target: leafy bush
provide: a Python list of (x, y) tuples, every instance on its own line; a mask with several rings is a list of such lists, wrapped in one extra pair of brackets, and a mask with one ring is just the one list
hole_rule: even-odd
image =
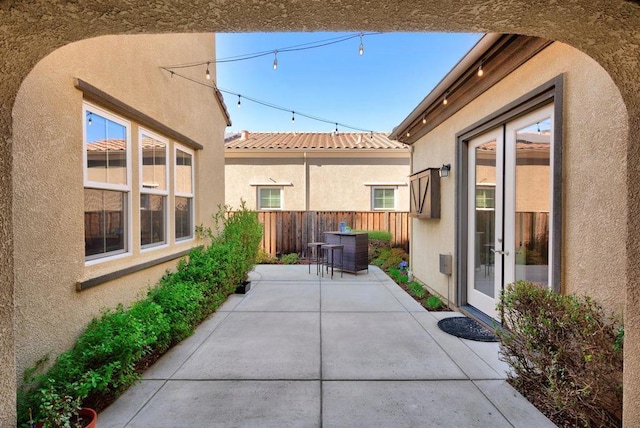
[(282, 256), (281, 259), (282, 263), (290, 265), (290, 264), (294, 264), (298, 262), (299, 257), (297, 253), (290, 253)]
[(385, 271), (389, 271), (390, 268), (398, 266), (402, 261), (409, 261), (409, 256), (403, 249), (399, 248), (381, 248), (379, 255), (376, 259), (372, 260), (372, 264), (376, 265), (380, 267)]
[(528, 282), (520, 281), (508, 286), (497, 309), (504, 312), (504, 331), (497, 331), (501, 342), (501, 357), (512, 367), (508, 379), (519, 391), (557, 424), (561, 426), (621, 426), (622, 408), (623, 330), (618, 320), (606, 315), (603, 309), (589, 298), (558, 294)]
[(411, 294), (419, 299), (421, 299), (425, 297), (426, 293), (426, 291), (421, 284), (415, 281), (412, 281), (412, 282), (408, 284), (408, 289)]
[(256, 259), (262, 237), (262, 227), (255, 213), (248, 211), (243, 205), (239, 210), (228, 215), (222, 210), (213, 218), (223, 222), (224, 229), (216, 233), (201, 227), (198, 231), (211, 239), (211, 244), (203, 248), (194, 248), (187, 259), (180, 260), (174, 273), (164, 275), (155, 287), (149, 289), (146, 297), (125, 309), (122, 305), (102, 311), (101, 316), (93, 319), (71, 349), (61, 354), (47, 372), (38, 374), (47, 361), (45, 356), (35, 366), (25, 371), (25, 384), (18, 396), (18, 411), (19, 423), (26, 427), (30, 408), (34, 411), (34, 421), (54, 417), (61, 408), (68, 415), (67, 407), (79, 400), (96, 408), (118, 395), (138, 380), (141, 364), (145, 359), (162, 354), (171, 346), (191, 334), (199, 323), (215, 310), (248, 274)]
[(256, 260), (256, 264), (274, 264), (278, 263), (278, 259), (265, 251), (261, 248), (258, 253)]
[(423, 304), (428, 310), (435, 311), (440, 309), (444, 307), (444, 305), (440, 297), (434, 295), (430, 295), (423, 303)]

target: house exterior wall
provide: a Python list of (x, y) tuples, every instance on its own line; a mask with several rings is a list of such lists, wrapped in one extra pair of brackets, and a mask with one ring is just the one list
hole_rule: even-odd
[[(396, 211), (409, 211), (408, 177), (410, 169), (409, 151), (400, 154), (378, 155), (370, 157), (358, 156), (349, 153), (330, 155), (315, 154), (305, 157), (301, 152), (299, 156), (275, 157), (237, 157), (227, 154), (225, 169), (226, 179), (226, 204), (236, 207), (242, 198), (250, 209), (257, 208), (257, 186), (250, 184), (263, 183), (278, 187), (278, 183), (292, 183), (283, 187), (284, 210), (341, 211), (372, 211), (371, 192), (372, 184), (381, 185), (395, 183), (397, 195)], [(308, 208), (306, 204), (307, 197), (305, 190), (308, 186)]]
[[(587, 294), (610, 310), (620, 313), (624, 310), (624, 296), (627, 279), (625, 242), (627, 238), (627, 194), (611, 190), (626, 188), (626, 137), (628, 132), (625, 108), (620, 93), (607, 73), (594, 60), (572, 47), (555, 42), (414, 144), (413, 167), (416, 172), (427, 167), (451, 162), (455, 171), (455, 134), (564, 72), (562, 196), (562, 268), (561, 279), (563, 293)], [(451, 177), (441, 179), (442, 214), (439, 220), (413, 220), (411, 245), (412, 263), (415, 276), (437, 292), (446, 296), (447, 278), (438, 271), (438, 253), (454, 253), (455, 219), (455, 180)]]
[[(13, 211), (14, 233), (17, 376), (19, 380), (24, 369), (49, 352), (53, 357), (70, 346), (89, 321), (100, 313), (101, 309), (129, 303), (144, 294), (147, 287), (154, 284), (166, 270), (176, 266), (175, 260), (78, 292), (75, 283), (177, 253), (199, 244), (196, 239), (175, 243), (169, 226), (169, 245), (141, 252), (138, 230), (140, 221), (139, 198), (140, 177), (137, 172), (139, 163), (138, 124), (130, 118), (132, 147), (130, 153), (133, 172), (131, 179), (131, 255), (93, 264), (85, 264), (84, 233), (83, 132), (83, 93), (74, 87), (74, 78), (79, 78), (204, 146), (203, 150), (195, 151), (195, 224), (210, 224), (210, 216), (224, 200), (223, 142), (226, 120), (214, 94), (182, 79), (172, 79), (158, 67), (212, 57), (214, 50), (214, 37), (210, 34), (182, 35), (106, 36), (77, 42), (56, 50), (39, 62), (24, 81), (17, 96), (14, 109), (14, 128)], [(169, 159), (173, 159), (173, 148), (181, 142), (169, 139)], [(173, 205), (169, 196), (168, 217), (173, 220)], [(174, 186), (172, 173), (169, 185)]]

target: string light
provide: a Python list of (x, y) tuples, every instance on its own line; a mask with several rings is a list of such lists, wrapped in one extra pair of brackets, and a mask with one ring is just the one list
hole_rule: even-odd
[(209, 62), (207, 62), (206, 75), (206, 79), (209, 80), (211, 79), (211, 75), (209, 69)]
[(276, 70), (277, 70), (278, 62), (277, 56), (278, 52), (276, 49), (274, 52), (274, 54), (273, 69)]
[(241, 98), (263, 106), (277, 110), (295, 113), (295, 114), (315, 121), (332, 124), (335, 124), (336, 133), (338, 133), (338, 126), (356, 131), (371, 133), (371, 137), (373, 138), (373, 131), (369, 129), (366, 129), (342, 123), (308, 114), (288, 108), (276, 105), (272, 103), (247, 96), (225, 89), (217, 87), (214, 82), (205, 82), (171, 70), (167, 67), (160, 66), (160, 68), (171, 74), (172, 78), (175, 75), (196, 84), (212, 89), (217, 92), (223, 93), (238, 97), (238, 108), (241, 104)]
[(407, 138), (411, 136), (410, 132), (408, 131), (406, 134), (406, 136)]
[(481, 63), (478, 69), (477, 75), (478, 77), (482, 77), (484, 73), (483, 68), (483, 67), (482, 63)]
[(422, 121), (423, 124), (426, 124), (427, 123), (426, 116), (423, 116)]
[(363, 33), (360, 33), (360, 40), (359, 51), (359, 55), (362, 56), (364, 52), (363, 39)]
[(91, 126), (92, 124), (92, 112), (88, 112), (87, 117), (88, 115), (88, 125)]
[(370, 139), (373, 140), (373, 133), (371, 130), (370, 135)]
[(339, 123), (335, 123), (335, 134), (336, 136), (339, 135), (338, 124)]
[(292, 118), (291, 120), (292, 124), (296, 125), (295, 124), (295, 113), (296, 112), (292, 111)]
[(447, 91), (444, 96), (443, 101), (443, 105), (447, 105), (448, 103), (447, 97), (449, 92), (450, 91)]

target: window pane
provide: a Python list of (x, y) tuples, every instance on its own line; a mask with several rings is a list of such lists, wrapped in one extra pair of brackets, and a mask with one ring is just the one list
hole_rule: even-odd
[(516, 155), (515, 190), (515, 244), (516, 250), (515, 265), (515, 280), (526, 280), (547, 285), (549, 281), (549, 213), (551, 209), (551, 166), (550, 162), (551, 152), (551, 120), (550, 118), (517, 131)]
[(481, 209), (495, 209), (495, 204), (494, 200), (495, 196), (495, 188), (488, 188), (476, 187), (476, 208)]
[(374, 189), (374, 209), (391, 209), (391, 210), (395, 208), (395, 199), (394, 195), (395, 193), (395, 189)]
[(126, 127), (88, 110), (86, 117), (86, 136), (87, 166), (87, 177), (89, 181), (121, 185), (127, 185), (127, 160)]
[(145, 135), (142, 135), (142, 187), (157, 190), (167, 190), (166, 175), (167, 168), (166, 159), (166, 143)]
[(260, 190), (259, 203), (260, 209), (281, 209), (281, 190), (277, 188), (262, 188)]
[(176, 150), (176, 193), (189, 194), (193, 193), (192, 178), (192, 155), (180, 150)]
[(166, 197), (161, 195), (140, 194), (140, 234), (142, 246), (150, 246), (166, 243), (165, 234), (165, 203)]
[(85, 257), (114, 252), (121, 252), (126, 250), (125, 241), (126, 208), (125, 198), (126, 192), (111, 191), (92, 189), (84, 189), (85, 217)]
[(190, 238), (193, 236), (192, 218), (192, 198), (180, 197), (175, 197), (175, 228), (176, 240)]

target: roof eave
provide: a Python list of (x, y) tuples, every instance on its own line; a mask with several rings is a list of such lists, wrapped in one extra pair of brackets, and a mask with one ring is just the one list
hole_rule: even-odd
[(501, 33), (487, 33), (476, 43), (444, 77), (422, 101), (412, 111), (402, 122), (393, 129), (388, 138), (392, 140), (398, 140), (398, 137), (405, 134), (407, 130), (415, 120), (422, 116), (425, 110), (445, 94), (449, 87), (467, 71), (471, 65), (478, 61), (497, 40), (501, 37)]

